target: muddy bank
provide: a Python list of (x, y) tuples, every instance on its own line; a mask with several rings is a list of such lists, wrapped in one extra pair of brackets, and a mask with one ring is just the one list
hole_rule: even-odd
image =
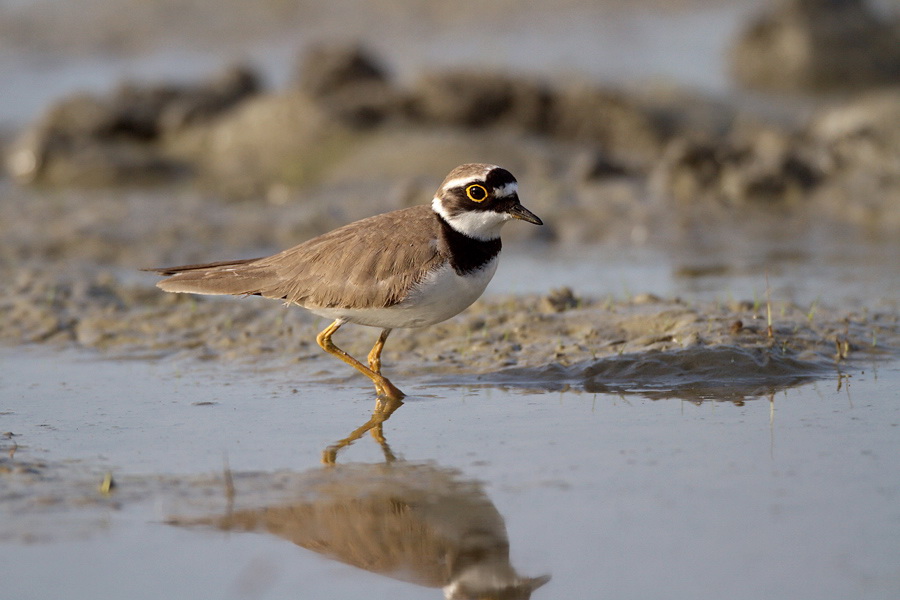
[[(625, 300), (581, 298), (567, 288), (542, 296), (515, 296), (482, 300), (453, 320), (422, 330), (397, 330), (385, 352), (386, 372), (408, 378), (451, 378), (463, 382), (486, 381), (548, 389), (568, 385), (587, 390), (647, 391), (656, 388), (700, 398), (720, 394), (755, 395), (762, 389), (790, 385), (896, 355), (900, 342), (900, 324), (896, 307), (858, 310), (772, 301), (770, 334), (765, 302), (688, 303), (641, 294)], [(123, 283), (107, 272), (74, 280), (29, 270), (18, 274), (0, 301), (5, 318), (0, 325), (0, 338), (7, 344), (37, 343), (96, 350), (110, 357), (174, 357), (231, 362), (256, 368), (295, 368), (299, 386), (305, 380), (351, 379), (352, 374), (317, 347), (314, 335), (328, 324), (301, 309), (284, 307), (263, 299), (212, 299), (166, 294), (144, 283)], [(373, 341), (373, 329), (351, 327), (335, 340), (353, 354), (364, 355)], [(482, 380), (473, 376), (494, 374)]]
[(730, 54), (732, 74), (743, 85), (754, 88), (814, 92), (854, 89), (897, 84), (900, 80), (900, 24), (895, 7), (879, 6), (864, 0), (781, 0), (772, 2), (748, 23), (737, 37)]
[[(432, 68), (408, 80), (395, 76), (395, 66), (364, 44), (330, 41), (306, 46), (285, 86), (270, 90), (252, 67), (238, 65), (194, 82), (125, 82), (110, 94), (77, 94), (61, 99), (11, 141), (5, 153), (8, 178), (0, 180), (0, 273), (7, 282), (0, 301), (8, 317), (0, 325), (0, 338), (9, 343), (55, 343), (100, 350), (112, 356), (183, 356), (276, 364), (324, 358), (312, 340), (321, 325), (300, 310), (283, 310), (262, 301), (224, 302), (166, 296), (138, 268), (265, 255), (361, 217), (428, 201), (441, 177), (454, 165), (479, 160), (505, 165), (521, 180), (523, 202), (547, 222), (543, 229), (508, 228), (504, 240), (531, 244), (603, 242), (691, 249), (702, 258), (679, 268), (683, 273), (731, 272), (749, 248), (766, 268), (783, 260), (814, 261), (829, 237), (854, 235), (870, 248), (888, 248), (900, 224), (899, 91), (889, 88), (803, 104), (802, 110), (750, 110), (737, 102), (705, 97), (669, 84), (624, 89), (586, 80), (545, 78), (495, 67)], [(776, 298), (772, 337), (761, 331), (759, 303), (686, 304), (675, 299), (603, 300), (562, 295), (491, 299), (455, 320), (423, 332), (397, 332), (386, 358), (399, 373), (505, 373), (518, 381), (555, 382), (589, 389), (603, 382), (661, 378), (674, 388), (679, 372), (692, 369), (724, 385), (729, 365), (737, 364), (753, 385), (818, 372), (855, 356), (875, 356), (896, 347), (896, 307), (890, 298), (870, 298), (882, 311), (795, 306)], [(665, 355), (655, 369), (631, 371), (645, 354)], [(447, 15), (435, 4), (419, 18), (439, 20)], [(367, 343), (351, 337), (350, 350), (364, 352)], [(809, 245), (781, 244), (806, 236)]]

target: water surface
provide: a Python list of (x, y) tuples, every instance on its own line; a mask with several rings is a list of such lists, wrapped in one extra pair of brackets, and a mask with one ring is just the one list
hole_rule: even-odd
[[(900, 482), (895, 471), (900, 449), (900, 369), (890, 362), (744, 401), (651, 400), (641, 396), (517, 390), (404, 382), (412, 396), (383, 426), (392, 453), (399, 459), (457, 471), (464, 480), (477, 482), (505, 522), (513, 564), (520, 574), (554, 576), (534, 597), (858, 598), (894, 598), (900, 586), (895, 558), (900, 552)], [(368, 387), (355, 379), (332, 385), (310, 383), (289, 372), (267, 373), (192, 362), (99, 361), (83, 355), (5, 349), (0, 394), (0, 430), (16, 433), (16, 458), (68, 463), (73, 473), (83, 468), (99, 481), (106, 469), (120, 479), (121, 509), (63, 505), (48, 511), (30, 533), (39, 543), (14, 543), (21, 532), (6, 522), (0, 556), (13, 578), (3, 584), (10, 598), (311, 597), (440, 598), (442, 593), (340, 564), (269, 533), (234, 533), (166, 525), (165, 520), (186, 512), (214, 516), (225, 511), (224, 489), (192, 498), (169, 480), (173, 474), (218, 477), (226, 460), (234, 474), (236, 501), (284, 492), (272, 483), (280, 471), (299, 475), (320, 470), (322, 450), (367, 421), (373, 403)], [(380, 446), (367, 435), (337, 455), (339, 465), (382, 463), (386, 458)], [(128, 493), (145, 487), (153, 492), (144, 501)]]

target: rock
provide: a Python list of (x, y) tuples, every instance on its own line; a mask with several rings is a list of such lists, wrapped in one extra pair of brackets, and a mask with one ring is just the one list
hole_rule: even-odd
[(644, 305), (657, 304), (663, 302), (662, 298), (654, 294), (645, 292), (645, 293), (636, 294), (631, 300), (631, 303), (635, 305)]
[(704, 346), (703, 340), (697, 332), (691, 332), (679, 340), (683, 348), (691, 348)]
[(721, 174), (723, 149), (711, 141), (680, 138), (670, 143), (650, 179), (651, 188), (658, 195), (669, 197), (680, 203), (692, 202), (698, 197), (716, 188)]
[(10, 147), (5, 158), (7, 172), (21, 184), (68, 185), (88, 187), (112, 185), (151, 183), (182, 176), (188, 172), (188, 166), (160, 155), (155, 147), (126, 140), (103, 140), (91, 137), (81, 137), (71, 132), (44, 128), (39, 125), (22, 134)]
[(192, 125), (209, 122), (232, 109), (243, 101), (261, 92), (262, 87), (258, 73), (244, 66), (236, 65), (226, 69), (218, 76), (196, 86), (175, 86), (170, 97), (163, 105), (160, 111), (157, 123), (158, 130), (164, 133), (180, 129)]
[(817, 91), (859, 88), (900, 83), (900, 22), (883, 20), (873, 13), (864, 0), (782, 0), (771, 10), (757, 17), (738, 37), (730, 53), (731, 72), (741, 84), (751, 88), (798, 91)]
[(729, 205), (759, 204), (785, 206), (792, 204), (813, 207), (816, 215), (882, 230), (896, 230), (900, 225), (900, 121), (900, 88), (864, 94), (843, 104), (820, 109), (805, 127), (794, 133), (758, 125), (734, 130), (728, 138), (708, 140), (679, 137), (671, 143), (651, 174), (650, 187), (656, 194), (687, 204), (712, 200)]
[(316, 180), (323, 166), (331, 164), (344, 150), (347, 139), (347, 130), (334, 121), (307, 95), (298, 91), (285, 93), (262, 95), (249, 100), (212, 124), (188, 128), (167, 138), (166, 153), (195, 166), (201, 175), (214, 186), (237, 196), (255, 195), (265, 192), (272, 184), (305, 185)]
[(194, 124), (210, 121), (243, 100), (259, 92), (260, 85), (258, 76), (247, 67), (233, 66), (207, 81), (196, 84), (177, 84), (167, 83), (150, 85), (128, 82), (122, 84), (108, 102), (109, 114), (105, 137), (122, 137), (130, 139), (151, 141), (170, 131)]
[(316, 46), (303, 57), (299, 69), (298, 88), (312, 98), (334, 118), (352, 127), (363, 128), (377, 125), (391, 118), (406, 114), (408, 101), (406, 94), (391, 84), (386, 69), (367, 49), (358, 45), (337, 44)]
[(544, 312), (560, 313), (578, 307), (581, 301), (574, 293), (572, 289), (568, 287), (562, 287), (551, 290), (549, 294), (543, 297), (541, 302)]
[(821, 180), (821, 174), (814, 163), (803, 151), (803, 146), (784, 134), (765, 130), (746, 140), (696, 140), (682, 137), (671, 142), (650, 177), (650, 187), (656, 194), (671, 198), (680, 203), (691, 203), (706, 199), (734, 205), (753, 203), (773, 204), (796, 203), (806, 198), (808, 194)]
[(552, 137), (563, 141), (585, 143), (612, 157), (610, 164), (618, 161), (648, 163), (657, 157), (661, 149), (661, 135), (651, 112), (639, 106), (622, 93), (588, 85), (573, 86), (557, 89), (537, 80), (495, 72), (458, 70), (426, 75), (419, 80), (412, 93), (412, 113), (421, 124), (475, 128), (503, 127), (526, 133)]
[(541, 132), (546, 129), (551, 102), (551, 91), (543, 83), (495, 72), (457, 70), (424, 75), (417, 83), (412, 93), (412, 109), (417, 119), (423, 123), (472, 128), (480, 128), (496, 126), (511, 127), (530, 132)]
[(78, 94), (57, 103), (46, 112), (41, 119), (29, 128), (13, 142), (6, 156), (6, 165), (10, 174), (20, 183), (114, 183), (118, 173), (125, 173), (135, 167), (147, 167), (153, 158), (140, 155), (129, 148), (116, 147), (117, 153), (104, 146), (104, 140), (111, 141), (111, 135), (116, 129), (116, 113), (111, 101), (84, 94)]
[[(842, 104), (821, 109), (812, 118), (809, 127), (809, 133), (821, 143), (838, 150), (845, 160), (864, 160), (868, 162), (874, 159), (877, 163), (898, 167), (898, 156), (900, 156), (900, 87), (862, 95)], [(861, 146), (878, 147), (879, 151), (873, 154), (866, 152), (863, 157)]]
[(819, 147), (827, 167), (827, 184), (816, 195), (824, 211), (841, 220), (858, 223), (884, 230), (897, 231), (900, 227), (900, 123), (900, 89), (895, 88), (878, 92), (867, 93), (840, 105), (821, 109), (812, 118), (806, 133)]
[(675, 82), (651, 81), (645, 83), (628, 85), (627, 91), (618, 92), (620, 102), (630, 106), (646, 119), (654, 132), (656, 137), (665, 141), (680, 135), (701, 135), (709, 137), (720, 137), (727, 134), (742, 115), (742, 111), (729, 98), (700, 93), (696, 90), (685, 88)]
[(605, 152), (598, 150), (582, 152), (576, 156), (569, 171), (572, 178), (577, 181), (583, 182), (610, 179), (629, 175), (631, 171), (627, 166), (613, 159)]
[(16, 180), (23, 183), (98, 185), (130, 183), (176, 176), (186, 172), (187, 166), (164, 156), (156, 144), (165, 132), (171, 132), (190, 125), (209, 121), (259, 90), (256, 76), (246, 69), (234, 67), (210, 81), (194, 85), (140, 85), (127, 82), (108, 98), (81, 94), (59, 101), (14, 142), (6, 158), (7, 169)]
[(654, 123), (653, 116), (622, 93), (593, 86), (581, 85), (561, 89), (554, 93), (548, 119), (547, 130), (549, 134), (560, 139), (581, 142), (587, 142), (598, 147), (614, 159), (628, 162), (649, 163), (656, 159), (662, 148), (662, 137)]
[(298, 88), (314, 98), (326, 97), (332, 94), (360, 84), (388, 83), (387, 71), (378, 60), (364, 47), (354, 44), (332, 44), (313, 47), (303, 56), (298, 69)]
[(330, 117), (343, 124), (356, 129), (368, 129), (394, 119), (404, 118), (408, 111), (409, 99), (404, 93), (388, 84), (379, 82), (365, 82), (346, 87), (317, 99), (319, 106), (328, 113)]

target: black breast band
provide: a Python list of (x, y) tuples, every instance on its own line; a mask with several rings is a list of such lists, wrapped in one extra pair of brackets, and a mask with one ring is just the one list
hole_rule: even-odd
[(462, 276), (476, 271), (482, 268), (492, 261), (499, 253), (501, 249), (501, 241), (499, 237), (493, 240), (485, 241), (470, 237), (453, 229), (441, 215), (435, 213), (441, 227), (441, 249), (449, 255), (450, 264), (458, 275)]

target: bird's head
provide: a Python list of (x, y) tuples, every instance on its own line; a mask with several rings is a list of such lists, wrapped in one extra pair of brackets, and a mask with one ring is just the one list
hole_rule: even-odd
[(481, 240), (491, 240), (499, 238), (500, 229), (504, 223), (514, 218), (538, 225), (542, 225), (542, 220), (520, 204), (518, 193), (518, 184), (514, 176), (507, 170), (494, 165), (476, 163), (461, 165), (450, 172), (435, 195), (432, 208), (455, 230), (469, 237)]

